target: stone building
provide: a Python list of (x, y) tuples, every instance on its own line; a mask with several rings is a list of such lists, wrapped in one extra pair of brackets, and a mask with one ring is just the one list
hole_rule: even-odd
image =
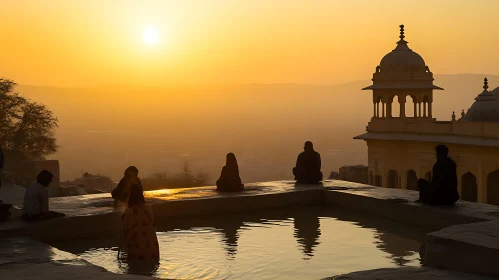
[[(443, 89), (433, 84), (433, 75), (421, 56), (410, 49), (404, 35), (404, 26), (400, 25), (400, 38), (395, 49), (383, 57), (373, 76), (373, 84), (363, 89), (373, 91), (373, 116), (368, 124), (365, 133), (353, 138), (365, 140), (368, 146), (368, 180), (370, 184), (386, 187), (417, 190), (417, 178), (431, 179), (431, 171), (436, 159), (434, 149), (437, 144), (445, 144), (450, 150), (449, 156), (456, 160), (460, 195), (465, 200), (499, 205), (499, 102), (497, 98), (499, 88), (489, 92), (486, 78), (482, 89), (467, 112), (463, 110), (458, 120), (453, 112), (450, 121), (439, 121), (432, 117), (433, 91)], [(392, 114), (394, 106), (399, 106), (399, 115)], [(406, 114), (406, 103), (411, 103), (407, 108), (412, 109), (412, 114)]]

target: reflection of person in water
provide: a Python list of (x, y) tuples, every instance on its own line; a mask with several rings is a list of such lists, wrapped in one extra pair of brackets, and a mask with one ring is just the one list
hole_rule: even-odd
[(294, 216), (294, 225), (295, 231), (294, 236), (297, 240), (298, 243), (302, 246), (302, 250), (306, 258), (313, 257), (313, 252), (315, 247), (320, 244), (318, 241), (318, 239), (321, 233), (320, 230), (320, 222), (318, 217), (315, 213), (305, 211)]
[(233, 257), (236, 255), (237, 251), (238, 240), (239, 236), (238, 231), (240, 228), (242, 224), (242, 222), (232, 222), (234, 223), (229, 223), (225, 225), (221, 228), (221, 230), (224, 235), (223, 241), (226, 245), (226, 249), (228, 256)]

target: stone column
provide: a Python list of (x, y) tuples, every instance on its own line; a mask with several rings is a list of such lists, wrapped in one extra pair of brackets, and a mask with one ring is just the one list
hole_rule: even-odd
[(423, 102), (423, 117), (427, 117), (427, 104), (428, 104), (427, 102)]
[(418, 102), (418, 117), (419, 117), (423, 116), (421, 114), (421, 102)]
[(384, 119), (385, 115), (385, 104), (386, 103), (382, 102), (382, 116)]
[(405, 98), (404, 96), (404, 100), (400, 101), (400, 97), (399, 96), (400, 110), (400, 118), (404, 118), (406, 117), (405, 112)]
[(428, 117), (432, 118), (432, 103), (431, 100), (428, 104)]
[(417, 116), (417, 103), (415, 102), (413, 102), (414, 108), (414, 118), (418, 117)]
[(387, 111), (387, 117), (390, 118), (392, 117), (392, 102), (388, 102), (387, 105), (387, 109), (386, 107)]
[(373, 103), (373, 117), (376, 117), (376, 103)]
[(484, 174), (483, 162), (481, 160), (478, 166), (476, 175), (477, 191), (477, 202), (482, 203), (487, 203), (487, 182), (488, 184), (487, 178), (487, 174)]

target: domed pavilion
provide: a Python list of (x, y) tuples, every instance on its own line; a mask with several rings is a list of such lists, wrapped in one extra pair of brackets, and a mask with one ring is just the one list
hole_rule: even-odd
[[(385, 187), (417, 190), (417, 178), (425, 178), (431, 181), (431, 171), (436, 159), (434, 149), (437, 144), (445, 144), (449, 149), (449, 154), (456, 162), (461, 199), (499, 205), (499, 87), (488, 92), (488, 80), (484, 80), (483, 91), (476, 97), (474, 102), (466, 113), (462, 113), (458, 121), (453, 112), (451, 120), (439, 121), (432, 117), (433, 90), (444, 90), (435, 85), (433, 75), (422, 56), (410, 49), (405, 38), (404, 25), (400, 25), (400, 35), (396, 47), (382, 58), (373, 75), (372, 84), (362, 90), (372, 90), (373, 102), (373, 115), (364, 134), (354, 137), (366, 141), (368, 148), (368, 178), (370, 184)], [(412, 113), (406, 114), (406, 103), (412, 102), (413, 109)], [(393, 112), (395, 99), (400, 107), (398, 116)]]

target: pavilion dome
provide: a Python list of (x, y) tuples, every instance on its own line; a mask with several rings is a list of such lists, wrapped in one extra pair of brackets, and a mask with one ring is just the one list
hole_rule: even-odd
[(397, 47), (389, 53), (385, 55), (382, 59), (380, 63), (380, 68), (381, 72), (389, 71), (393, 71), (396, 69), (403, 69), (407, 71), (416, 72), (426, 72), (426, 67), (424, 59), (417, 53), (411, 50), (408, 46), (408, 42), (404, 40), (404, 25), (400, 25), (400, 39), (397, 43)]
[(463, 119), (464, 121), (485, 122), (499, 122), (499, 103), (495, 94), (493, 92), (499, 89), (495, 89), (494, 91), (488, 91), (488, 82), (486, 77), (484, 80), (483, 92), (476, 97), (474, 102), (465, 115)]

